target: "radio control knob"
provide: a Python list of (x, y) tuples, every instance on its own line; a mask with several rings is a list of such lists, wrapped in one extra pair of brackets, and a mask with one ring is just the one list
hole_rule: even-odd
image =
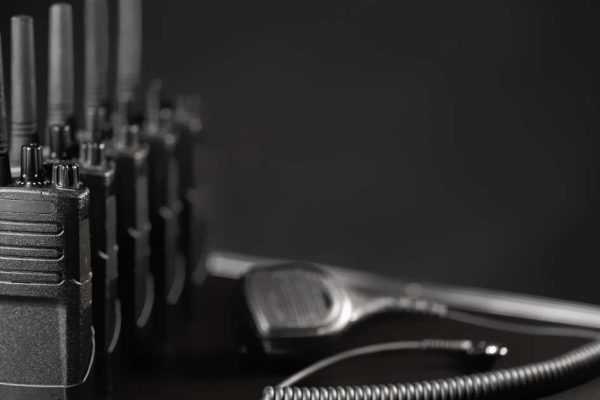
[(52, 171), (52, 183), (56, 188), (63, 189), (77, 189), (79, 186), (79, 164), (63, 163), (53, 164)]
[(21, 167), (20, 182), (26, 185), (40, 185), (44, 183), (43, 154), (42, 147), (35, 143), (30, 143), (32, 144), (21, 146)]
[(48, 134), (49, 138), (50, 156), (51, 159), (59, 160), (63, 160), (68, 158), (68, 150), (71, 145), (70, 141), (71, 135), (71, 131), (69, 125), (59, 124), (55, 124), (51, 126), (50, 125)]
[(86, 166), (102, 166), (106, 164), (106, 151), (104, 143), (90, 142), (81, 143), (79, 150), (79, 161), (81, 165)]

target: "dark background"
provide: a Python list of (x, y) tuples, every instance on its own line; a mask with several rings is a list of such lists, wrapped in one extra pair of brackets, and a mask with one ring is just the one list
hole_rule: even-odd
[[(284, 1), (144, 1), (145, 10), (144, 79), (161, 75), (171, 92), (201, 92), (206, 104), (206, 125), (217, 160), (213, 243), (222, 248), (261, 255), (301, 258), (392, 273), (399, 276), (503, 289), (600, 303), (598, 233), (599, 212), (600, 82), (600, 6), (591, 1), (400, 1), (356, 0), (288, 2)], [(35, 15), (41, 108), (45, 101), (47, 8), (51, 1), (1, 1), (0, 28), (8, 55), (9, 17), (16, 12)], [(81, 49), (82, 1), (74, 0), (79, 54)]]

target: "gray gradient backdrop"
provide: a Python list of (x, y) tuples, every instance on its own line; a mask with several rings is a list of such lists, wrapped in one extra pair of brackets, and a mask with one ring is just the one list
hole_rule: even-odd
[[(402, 1), (356, 0), (288, 2), (284, 1), (144, 1), (145, 9), (144, 77), (163, 76), (171, 92), (199, 91), (206, 102), (207, 125), (218, 162), (213, 243), (229, 249), (267, 255), (308, 259), (376, 270), (408, 277), (534, 293), (600, 303), (599, 278), (599, 223), (600, 77), (600, 7), (590, 1)], [(5, 38), (11, 12), (30, 12), (42, 19), (38, 25), (40, 80), (44, 77), (48, 1), (3, 1), (0, 27)], [(78, 14), (81, 18), (80, 1), (74, 1)]]

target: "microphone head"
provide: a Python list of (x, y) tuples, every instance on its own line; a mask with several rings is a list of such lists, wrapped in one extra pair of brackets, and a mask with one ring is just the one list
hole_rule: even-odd
[[(85, 0), (85, 7), (85, 105), (86, 109), (104, 107), (108, 101), (108, 80), (109, 42), (108, 19), (108, 6), (106, 0)], [(93, 128), (86, 125), (86, 129), (90, 130)]]
[(133, 101), (140, 84), (141, 74), (142, 36), (142, 0), (119, 0), (118, 17), (118, 43), (117, 66), (117, 99), (120, 104)]
[(305, 345), (307, 341), (314, 344), (335, 336), (350, 326), (352, 313), (352, 301), (344, 286), (334, 276), (324, 269), (314, 264), (303, 262), (288, 262), (282, 264), (252, 269), (242, 279), (242, 288), (246, 310), (250, 315), (254, 331), (266, 352), (283, 353), (296, 351), (299, 345)]
[(12, 45), (11, 50), (11, 129), (10, 152), (11, 167), (20, 169), (21, 147), (38, 141), (37, 128), (37, 103), (35, 68), (34, 39), (34, 31), (33, 20), (30, 16), (20, 15), (11, 18)]
[(70, 118), (74, 115), (74, 69), (72, 8), (70, 4), (62, 3), (55, 3), (50, 8), (49, 18), (48, 89), (48, 126), (65, 123)]

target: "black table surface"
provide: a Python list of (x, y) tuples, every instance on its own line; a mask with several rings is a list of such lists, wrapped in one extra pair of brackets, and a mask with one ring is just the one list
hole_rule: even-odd
[[(200, 399), (260, 399), (263, 386), (274, 385), (312, 360), (307, 358), (301, 360), (287, 359), (274, 359), (255, 354), (240, 343), (236, 330), (243, 318), (236, 312), (235, 287), (233, 281), (212, 277), (203, 286), (195, 299), (196, 309), (186, 324), (179, 328), (170, 345), (164, 348), (161, 356), (145, 357), (129, 372), (123, 376), (121, 389), (113, 399), (119, 400)], [(509, 347), (509, 354), (495, 363), (494, 368), (514, 366), (547, 359), (565, 352), (586, 341), (585, 339), (533, 336), (511, 333), (440, 319), (400, 315), (389, 315), (372, 319), (353, 328), (333, 343), (327, 351), (332, 353), (349, 348), (373, 343), (431, 338), (484, 340), (499, 342)], [(332, 366), (303, 381), (301, 385), (379, 384), (437, 378), (478, 371), (467, 360), (449, 356), (420, 353), (401, 354), (393, 353), (362, 357)], [(600, 398), (600, 370), (599, 378), (544, 398), (556, 400)]]

